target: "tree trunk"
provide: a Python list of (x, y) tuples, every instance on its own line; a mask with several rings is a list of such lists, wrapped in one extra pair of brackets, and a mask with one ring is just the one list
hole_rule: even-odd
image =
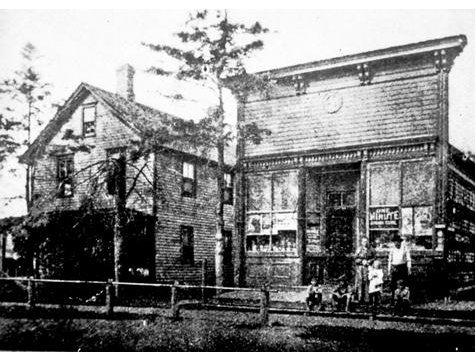
[[(31, 171), (30, 164), (26, 164), (26, 173), (25, 194), (25, 198), (27, 210), (27, 212), (29, 212), (31, 205), (31, 174), (30, 176)], [(31, 122), (32, 110), (31, 112), (32, 104), (30, 100), (28, 103), (27, 126), (27, 145), (26, 143), (27, 148), (29, 148), (31, 144)]]
[(216, 237), (215, 260), (215, 266), (216, 286), (224, 286), (224, 172), (225, 168), (224, 159), (224, 118), (223, 105), (222, 90), (220, 87), (219, 92), (219, 117), (218, 121), (219, 135), (219, 140), (217, 146), (217, 155), (218, 159), (217, 174), (217, 185), (218, 195), (216, 211)]
[[(117, 166), (116, 170), (115, 185), (116, 183), (115, 200), (114, 236), (114, 278), (115, 282), (119, 282), (123, 280), (124, 254), (125, 225), (126, 221), (126, 201), (125, 197), (126, 193), (126, 164), (125, 155), (121, 154), (119, 158), (115, 160)], [(119, 294), (119, 288), (115, 287), (117, 297)]]
[(25, 197), (27, 212), (31, 211), (30, 210), (31, 204), (31, 190), (30, 185), (31, 181), (30, 174), (30, 166), (28, 163), (26, 166), (26, 171), (25, 190)]

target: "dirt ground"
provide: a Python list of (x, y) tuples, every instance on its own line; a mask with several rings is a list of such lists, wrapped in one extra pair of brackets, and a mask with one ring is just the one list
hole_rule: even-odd
[(313, 316), (292, 316), (270, 315), (270, 326), (262, 328), (258, 324), (258, 318), (256, 314), (210, 311), (184, 311), (182, 320), (174, 321), (165, 316), (133, 320), (65, 319), (30, 319), (0, 318), (0, 350), (102, 351), (474, 351), (474, 327), (421, 326), (416, 324), (312, 317)]

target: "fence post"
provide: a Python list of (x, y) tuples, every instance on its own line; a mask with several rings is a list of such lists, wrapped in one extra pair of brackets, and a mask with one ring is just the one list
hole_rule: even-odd
[(269, 317), (269, 307), (270, 301), (269, 290), (268, 286), (266, 286), (261, 289), (260, 315), (261, 326), (263, 326), (263, 327), (268, 325)]
[(207, 262), (206, 258), (202, 260), (201, 269), (201, 300), (202, 304), (205, 304), (206, 302), (206, 288), (205, 290), (206, 282)]
[(27, 289), (28, 297), (27, 304), (29, 309), (30, 309), (34, 308), (35, 304), (35, 291), (34, 286), (33, 277), (29, 277), (27, 283)]
[(110, 278), (106, 284), (106, 290), (105, 288), (106, 294), (106, 313), (109, 317), (113, 314), (114, 304), (114, 292), (115, 294), (114, 286), (111, 279)]
[(172, 287), (171, 288), (171, 316), (174, 320), (178, 320), (179, 318), (179, 309), (178, 304), (177, 289), (178, 281), (175, 281)]

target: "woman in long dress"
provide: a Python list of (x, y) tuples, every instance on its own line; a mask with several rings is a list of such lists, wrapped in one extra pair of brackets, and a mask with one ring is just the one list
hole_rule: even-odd
[(359, 302), (368, 302), (368, 293), (369, 287), (368, 272), (368, 268), (372, 263), (376, 256), (376, 252), (373, 246), (369, 242), (368, 237), (362, 237), (361, 239), (360, 246), (357, 250), (355, 255), (356, 273), (356, 284), (355, 288)]

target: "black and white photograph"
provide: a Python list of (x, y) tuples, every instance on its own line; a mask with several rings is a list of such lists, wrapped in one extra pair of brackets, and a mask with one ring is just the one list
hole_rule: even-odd
[(115, 3), (85, 2), (31, 9), (9, 1), (0, 3), (0, 351), (105, 352), (475, 352), (475, 9), (413, 8), (337, 8), (298, 8), (299, 2), (257, 10), (252, 2), (177, 2), (177, 8), (154, 8), (152, 2)]

